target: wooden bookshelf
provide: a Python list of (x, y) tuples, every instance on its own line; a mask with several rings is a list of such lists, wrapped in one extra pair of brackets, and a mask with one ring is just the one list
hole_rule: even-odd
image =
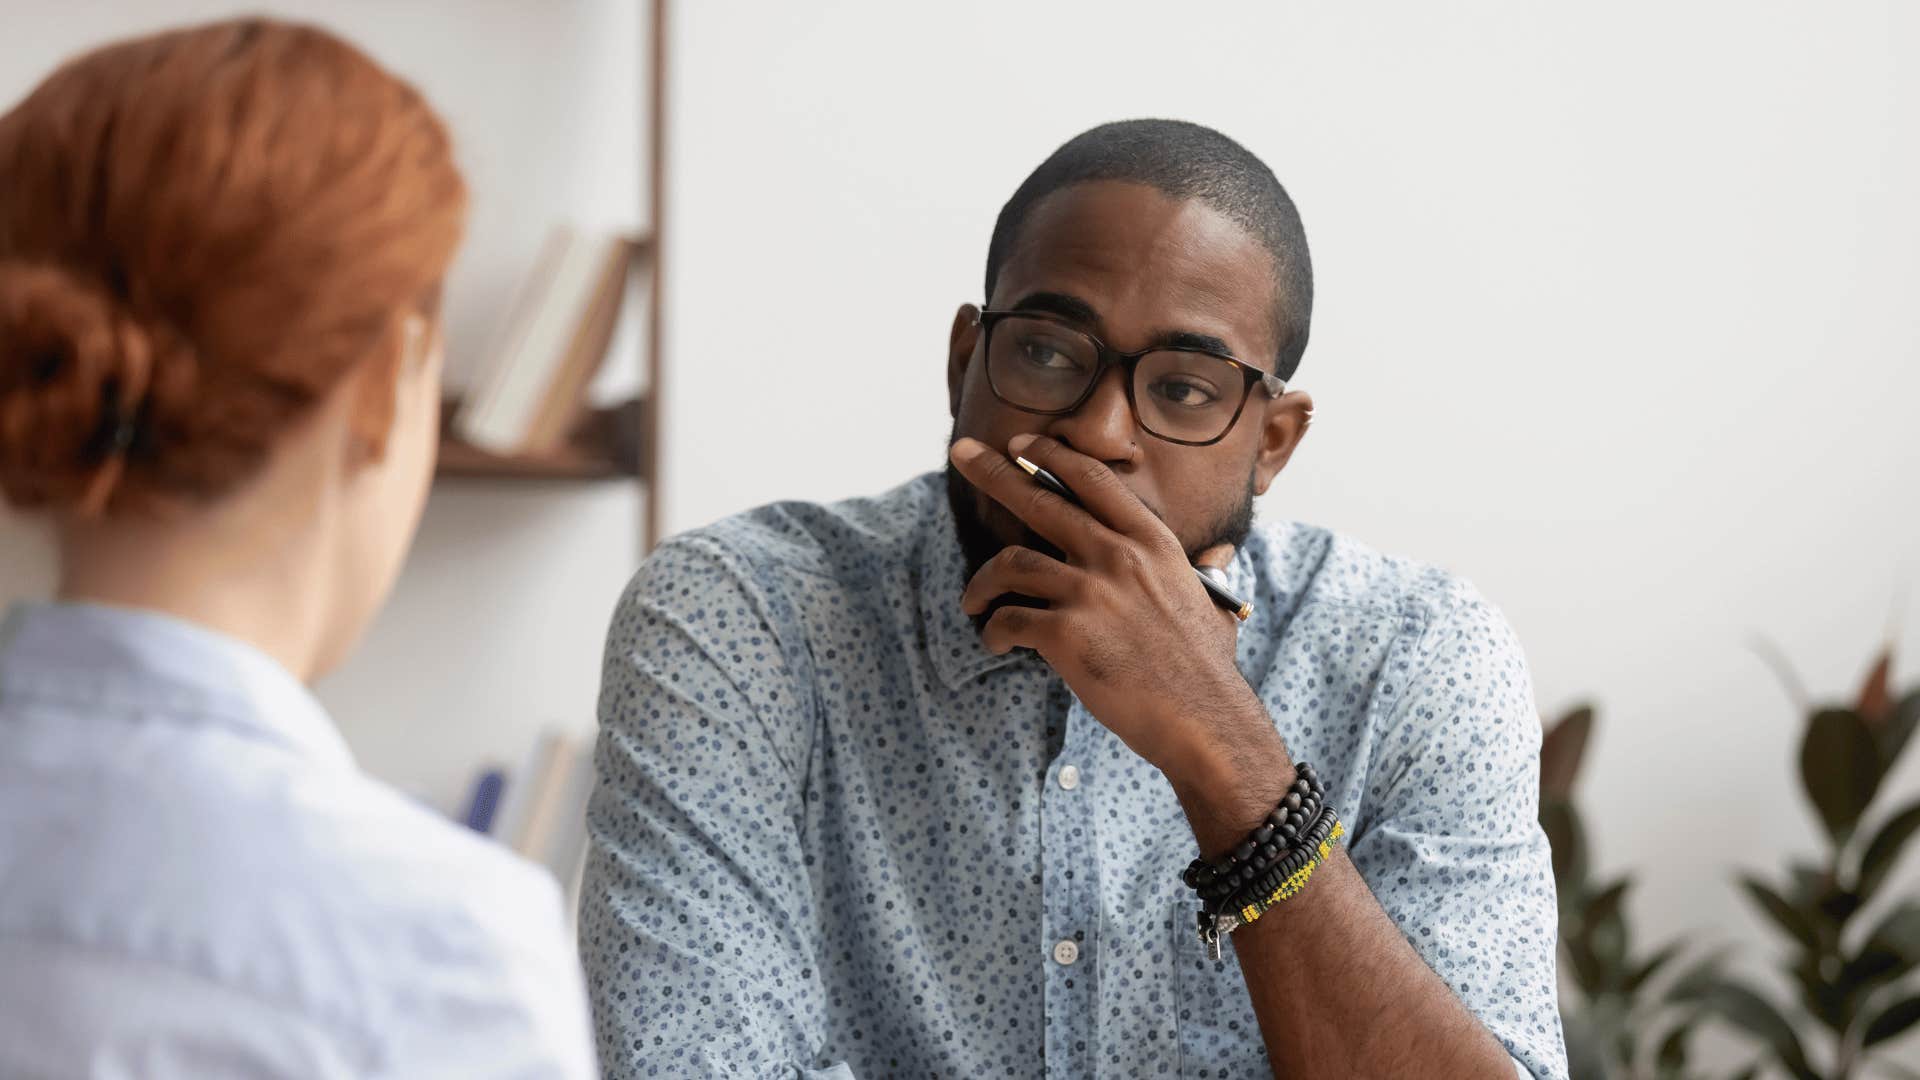
[(460, 404), (456, 398), (443, 404), (442, 431), (436, 477), (441, 480), (561, 481), (598, 481), (648, 479), (647, 450), (651, 443), (642, 428), (648, 414), (646, 401), (638, 398), (613, 407), (584, 410), (563, 448), (539, 454), (499, 455), (470, 444), (451, 434), (450, 423)]
[(642, 43), (651, 65), (642, 136), (647, 180), (645, 237), (637, 257), (646, 260), (651, 278), (646, 299), (648, 316), (642, 350), (645, 394), (614, 407), (585, 409), (562, 449), (535, 455), (498, 455), (478, 448), (453, 435), (449, 422), (459, 407), (458, 399), (444, 403), (436, 482), (575, 483), (627, 482), (639, 484), (642, 504), (641, 553), (642, 557), (660, 540), (660, 455), (658, 409), (664, 383), (663, 343), (664, 233), (667, 215), (668, 38), (670, 0), (653, 0)]

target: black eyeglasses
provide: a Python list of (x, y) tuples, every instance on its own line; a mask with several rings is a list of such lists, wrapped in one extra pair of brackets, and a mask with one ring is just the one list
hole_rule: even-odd
[(1286, 392), (1285, 381), (1228, 355), (1192, 347), (1163, 345), (1128, 353), (1120, 353), (1063, 320), (1040, 312), (984, 309), (977, 318), (984, 331), (989, 386), (997, 398), (1011, 407), (1042, 415), (1068, 415), (1084, 405), (1109, 367), (1119, 367), (1126, 375), (1127, 399), (1138, 426), (1153, 436), (1180, 445), (1203, 446), (1219, 442), (1236, 424), (1254, 384), (1261, 384), (1276, 399)]

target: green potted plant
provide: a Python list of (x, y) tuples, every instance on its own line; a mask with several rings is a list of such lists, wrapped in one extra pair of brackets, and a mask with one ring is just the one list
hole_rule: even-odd
[(1887, 810), (1882, 785), (1920, 726), (1920, 685), (1897, 697), (1890, 691), (1891, 649), (1875, 661), (1861, 691), (1851, 705), (1810, 706), (1798, 762), (1804, 793), (1823, 827), (1825, 845), (1817, 859), (1793, 859), (1783, 879), (1769, 881), (1755, 874), (1740, 874), (1741, 888), (1783, 937), (1782, 968), (1795, 997), (1790, 1007), (1780, 1007), (1766, 991), (1742, 979), (1719, 976), (1689, 987), (1691, 997), (1760, 1048), (1765, 1066), (1801, 1080), (1850, 1080), (1871, 1063), (1884, 1075), (1920, 1078), (1920, 1071), (1894, 1060), (1891, 1051), (1920, 1021), (1920, 899), (1895, 895), (1886, 887), (1909, 841), (1920, 828), (1920, 797)]
[(1690, 1080), (1699, 1074), (1690, 1068), (1690, 1036), (1702, 1019), (1701, 990), (1716, 977), (1717, 956), (1697, 957), (1692, 967), (1657, 991), (1663, 973), (1685, 952), (1680, 942), (1669, 943), (1646, 954), (1636, 951), (1623, 905), (1633, 883), (1629, 875), (1596, 881), (1590, 866), (1587, 839), (1572, 793), (1594, 725), (1594, 709), (1582, 705), (1546, 727), (1541, 750), (1540, 821), (1550, 843), (1557, 891), (1563, 980), (1569, 988), (1561, 1000), (1572, 1080)]

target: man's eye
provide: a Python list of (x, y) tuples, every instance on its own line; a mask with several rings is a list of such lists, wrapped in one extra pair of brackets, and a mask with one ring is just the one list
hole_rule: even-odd
[(1073, 359), (1068, 355), (1047, 342), (1035, 340), (1030, 340), (1022, 344), (1023, 356), (1027, 362), (1037, 367), (1050, 368), (1067, 368), (1075, 366)]
[(1221, 400), (1211, 386), (1196, 381), (1170, 378), (1158, 381), (1151, 386), (1153, 393), (1170, 403), (1187, 408), (1205, 408)]

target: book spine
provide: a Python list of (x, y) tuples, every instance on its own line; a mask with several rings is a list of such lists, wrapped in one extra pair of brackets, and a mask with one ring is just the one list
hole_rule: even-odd
[(552, 451), (562, 446), (586, 406), (586, 393), (594, 377), (603, 366), (626, 294), (636, 246), (626, 238), (611, 238), (590, 302), (529, 426), (523, 445), (528, 452)]
[(494, 337), (494, 345), (483, 367), (472, 376), (463, 402), (452, 424), (455, 435), (479, 446), (476, 436), (485, 439), (489, 419), (496, 410), (518, 357), (525, 348), (529, 331), (539, 312), (547, 306), (553, 279), (573, 239), (572, 231), (561, 225), (551, 230), (533, 267), (517, 288), (513, 302)]
[(463, 821), (470, 828), (483, 834), (489, 833), (499, 806), (505, 783), (504, 770), (491, 768), (482, 772), (476, 779)]

